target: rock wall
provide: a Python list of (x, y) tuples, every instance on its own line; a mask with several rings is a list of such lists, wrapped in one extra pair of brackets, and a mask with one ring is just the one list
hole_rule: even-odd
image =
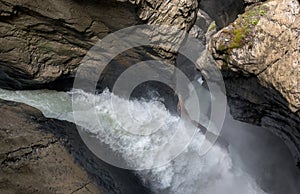
[(95, 157), (85, 145), (77, 131), (76, 126), (68, 122), (60, 121), (53, 119), (46, 119), (39, 110), (23, 104), (0, 100), (0, 109), (2, 113), (0, 120), (0, 136), (1, 140), (0, 144), (0, 193), (99, 193), (147, 193), (149, 192), (130, 171), (121, 169), (111, 166)]
[(15, 89), (36, 88), (45, 87), (46, 84), (56, 81), (61, 81), (71, 77), (75, 72), (82, 58), (86, 53), (98, 40), (115, 31), (139, 23), (135, 13), (135, 8), (131, 4), (104, 0), (94, 1), (66, 0), (67, 1), (54, 0), (36, 1), (28, 0), (24, 1), (14, 0), (0, 0), (0, 39), (1, 43), (0, 52), (0, 85), (2, 88)]
[[(82, 58), (95, 43), (110, 33), (120, 29), (138, 24), (141, 20), (144, 23), (156, 25), (169, 25), (186, 31), (190, 29), (195, 21), (198, 5), (197, 1), (190, 0), (186, 1), (178, 0), (174, 2), (167, 1), (139, 0), (130, 0), (131, 3), (112, 1), (98, 0), (80, 1), (82, 0), (50, 1), (38, 1), (0, 0), (0, 39), (1, 43), (0, 54), (0, 87), (8, 89), (28, 89), (45, 88), (64, 89), (69, 86), (64, 85), (71, 82)], [(157, 49), (161, 56), (172, 58), (174, 53)], [(152, 34), (154, 38), (160, 34)], [(178, 41), (177, 37), (172, 41)]]
[(299, 1), (295, 0), (271, 0), (264, 3), (248, 7), (245, 13), (231, 24), (221, 30), (213, 36), (208, 49), (211, 53), (217, 64), (224, 74), (231, 113), (236, 119), (257, 124), (266, 127), (283, 138), (291, 150), (295, 157), (296, 161), (300, 161), (300, 70), (300, 62), (299, 58), (300, 54), (300, 8)]
[(238, 14), (242, 13), (244, 8), (244, 1), (242, 0), (201, 0), (199, 6), (200, 9), (204, 11), (215, 21), (218, 28), (219, 30), (235, 20)]
[[(72, 80), (82, 58), (93, 45), (108, 34), (117, 30), (140, 23), (171, 26), (189, 31), (196, 21), (199, 2), (194, 0), (161, 1), (149, 0), (127, 0), (117, 1), (95, 0), (84, 1), (80, 0), (46, 0), (42, 1), (32, 0), (0, 0), (0, 87), (10, 89), (33, 89), (42, 88), (67, 89)], [(228, 26), (218, 32), (212, 39), (208, 47), (207, 57), (216, 61), (224, 76), (232, 115), (236, 119), (267, 127), (284, 139), (293, 153), (296, 160), (300, 160), (300, 96), (299, 32), (299, 1), (293, 0), (270, 0), (262, 4), (257, 0), (245, 0), (246, 12), (231, 24), (227, 26), (241, 10), (242, 1), (224, 1), (220, 0), (210, 1), (202, 0), (200, 6), (211, 18), (216, 21), (218, 27)], [(111, 86), (115, 78), (133, 63), (145, 58), (152, 59), (153, 53), (143, 50), (124, 53), (125, 57), (109, 67), (105, 73), (109, 76), (103, 79), (102, 87)], [(161, 57), (171, 58), (175, 55), (167, 49), (162, 50), (159, 48), (154, 51)], [(94, 162), (79, 162), (92, 172)], [(23, 157), (23, 152), (32, 154), (28, 145), (18, 153)], [(0, 183), (14, 186), (11, 178)], [(80, 171), (82, 179), (89, 181), (87, 175)], [(10, 153), (14, 148), (6, 148), (2, 153)], [(109, 181), (98, 181), (109, 188)], [(8, 154), (4, 154), (2, 160), (7, 161)], [(178, 41), (178, 35), (173, 37), (173, 41)], [(81, 169), (75, 164), (71, 164), (76, 169)], [(82, 152), (76, 152), (79, 159)], [(42, 147), (48, 148), (47, 142)], [(66, 153), (62, 158), (69, 158)], [(47, 188), (37, 188), (43, 191)], [(64, 191), (70, 188), (60, 188)], [(219, 12), (215, 10), (217, 4)], [(73, 134), (71, 129), (68, 133)], [(97, 172), (92, 175), (97, 176)]]
[[(0, 0), (0, 87), (8, 89), (27, 89), (50, 88), (66, 90), (70, 88), (76, 71), (80, 62), (87, 52), (96, 42), (114, 31), (137, 24), (142, 20), (145, 24), (168, 25), (172, 22), (174, 27), (186, 30), (190, 29), (196, 17), (197, 1), (179, 1), (175, 3), (155, 1), (132, 1), (128, 3), (114, 1), (98, 0), (83, 1), (79, 0), (53, 1), (21, 0)], [(149, 192), (131, 172), (113, 167), (101, 161), (92, 154), (82, 141), (74, 125), (64, 122), (44, 118), (40, 112), (27, 106), (0, 100), (0, 108), (5, 116), (1, 117), (0, 133), (3, 140), (0, 152), (1, 159), (0, 188), (1, 193), (13, 192), (68, 193), (84, 193), (88, 192), (99, 193), (145, 193)], [(146, 58), (151, 59), (152, 55), (143, 49), (126, 52), (123, 58), (111, 64), (105, 72), (106, 76), (102, 79), (101, 88), (110, 87), (115, 79), (127, 68), (132, 64)], [(163, 57), (173, 57), (175, 53), (161, 52)]]

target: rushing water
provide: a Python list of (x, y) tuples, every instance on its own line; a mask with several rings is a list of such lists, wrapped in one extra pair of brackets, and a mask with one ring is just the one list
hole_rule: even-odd
[[(43, 112), (44, 116), (74, 122), (72, 107), (72, 98), (77, 105), (82, 108), (80, 112), (82, 120), (78, 122), (81, 126), (100, 141), (110, 146), (111, 150), (121, 155), (124, 160), (129, 163), (143, 162), (148, 162), (147, 154), (139, 155), (139, 152), (148, 153), (155, 145), (159, 146), (164, 141), (166, 141), (180, 121), (178, 117), (171, 115), (162, 104), (154, 100), (149, 102), (141, 100), (135, 100), (130, 102), (130, 111), (135, 118), (137, 118), (139, 125), (135, 123), (129, 122), (128, 115), (119, 116), (117, 120), (113, 115), (114, 110), (111, 103), (110, 98), (113, 97), (117, 99), (118, 109), (122, 113), (122, 105), (126, 103), (124, 99), (115, 96), (107, 91), (97, 95), (86, 93), (80, 90), (74, 90), (70, 92), (60, 92), (44, 90), (32, 91), (12, 91), (0, 90), (0, 98), (14, 101), (23, 102), (37, 108)], [(213, 194), (227, 193), (234, 194), (247, 193), (251, 194), (260, 193), (266, 193), (246, 171), (244, 167), (241, 158), (237, 157), (238, 150), (233, 147), (234, 142), (227, 150), (215, 144), (210, 151), (204, 156), (199, 156), (199, 149), (205, 138), (201, 133), (197, 133), (185, 151), (169, 163), (161, 167), (148, 170), (136, 171), (137, 175), (156, 193), (190, 193)], [(143, 124), (149, 119), (150, 112), (154, 113), (153, 125), (160, 126), (161, 134), (158, 136), (153, 135), (141, 137), (128, 133), (121, 132), (120, 125), (121, 124), (129, 128), (133, 128), (137, 127), (145, 130), (149, 127), (154, 127)], [(90, 116), (89, 112), (96, 101), (97, 119)], [(95, 124), (100, 120), (102, 128)], [(288, 191), (293, 191), (290, 187)], [(269, 190), (269, 186), (265, 190)], [(242, 144), (235, 144), (239, 146)]]

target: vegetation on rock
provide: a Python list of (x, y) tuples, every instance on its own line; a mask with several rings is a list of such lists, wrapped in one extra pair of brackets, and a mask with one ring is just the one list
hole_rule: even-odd
[(264, 16), (266, 11), (267, 11), (267, 7), (263, 5), (257, 7), (255, 7), (250, 10), (246, 12), (242, 15), (233, 23), (231, 28), (225, 29), (224, 28), (223, 33), (225, 33), (229, 35), (229, 39), (227, 42), (226, 40), (222, 43), (218, 45), (218, 50), (222, 52), (227, 52), (227, 53), (231, 52), (232, 49), (237, 48), (241, 48), (246, 42), (251, 40), (250, 35), (252, 30), (259, 22), (260, 18)]

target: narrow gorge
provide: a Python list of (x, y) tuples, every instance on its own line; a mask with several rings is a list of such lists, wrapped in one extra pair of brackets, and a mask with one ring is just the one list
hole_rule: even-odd
[(219, 194), (223, 193), (276, 194), (299, 194), (300, 188), (300, 2), (296, 0), (152, 0), (30, 0), (0, 0), (0, 109), (2, 113), (0, 128), (1, 145), (0, 152), (0, 193), (134, 193)]

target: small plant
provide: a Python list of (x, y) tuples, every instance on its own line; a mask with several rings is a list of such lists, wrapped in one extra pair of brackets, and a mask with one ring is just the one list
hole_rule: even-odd
[(212, 21), (208, 28), (207, 32), (210, 32), (216, 29), (216, 24), (214, 20), (213, 23)]
[(228, 53), (229, 53), (235, 48), (240, 48), (244, 45), (249, 41), (251, 40), (251, 35), (254, 35), (251, 32), (253, 29), (259, 22), (259, 21), (263, 15), (264, 16), (266, 11), (268, 10), (266, 6), (260, 6), (252, 9), (246, 12), (240, 17), (237, 19), (233, 25), (233, 29), (229, 28), (226, 32), (230, 37), (230, 41), (228, 41), (220, 45), (219, 45), (218, 49), (223, 52)]
[(259, 20), (257, 19), (259, 18), (256, 18), (252, 20), (252, 25), (257, 25)]
[(228, 48), (230, 49), (237, 48), (241, 47), (243, 43), (243, 40), (245, 36), (247, 33), (245, 29), (241, 28), (237, 28), (236, 30), (235, 28), (233, 32), (234, 36), (232, 39)]
[(227, 48), (224, 44), (220, 44), (218, 47), (218, 50), (221, 51), (225, 51)]

